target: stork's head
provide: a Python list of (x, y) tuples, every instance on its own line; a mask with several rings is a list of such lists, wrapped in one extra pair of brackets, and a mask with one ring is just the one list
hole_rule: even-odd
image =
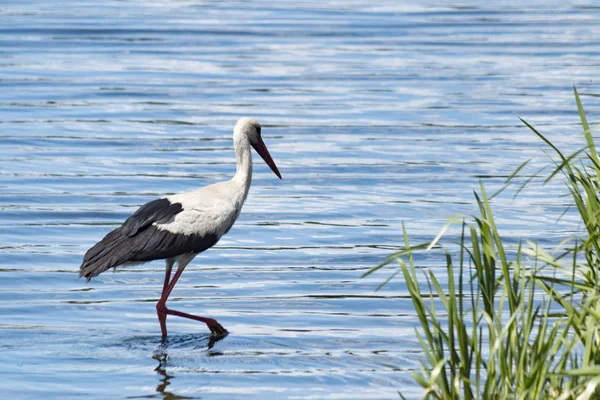
[(254, 118), (244, 117), (239, 119), (234, 128), (234, 140), (246, 138), (250, 144), (262, 158), (265, 162), (278, 177), (282, 179), (281, 175), (278, 170), (278, 169), (270, 155), (268, 150), (261, 137), (261, 126)]

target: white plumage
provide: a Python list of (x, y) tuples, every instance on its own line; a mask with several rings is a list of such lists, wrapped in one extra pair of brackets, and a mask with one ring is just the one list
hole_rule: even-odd
[[(226, 333), (225, 329), (213, 319), (200, 317), (167, 309), (166, 301), (184, 268), (199, 253), (211, 247), (218, 242), (220, 238), (230, 230), (240, 213), (250, 188), (252, 176), (252, 162), (251, 147), (255, 149), (277, 176), (281, 176), (261, 137), (261, 126), (252, 118), (241, 118), (235, 126), (233, 139), (237, 162), (237, 172), (231, 180), (214, 184), (189, 192), (174, 195), (152, 201), (142, 206), (118, 228), (107, 234), (105, 238), (87, 251), (79, 275), (90, 279), (109, 269), (125, 264), (137, 264), (159, 259), (166, 259), (166, 273), (161, 298), (157, 304), (157, 309), (163, 337), (167, 336), (166, 325), (166, 314), (175, 315), (199, 320), (206, 323), (213, 333)], [(171, 271), (175, 263), (179, 264), (177, 271), (171, 280)]]
[(178, 203), (182, 205), (183, 211), (177, 214), (171, 222), (154, 224), (158, 229), (177, 234), (191, 235), (195, 234), (203, 236), (210, 233), (216, 234), (219, 238), (229, 230), (239, 215), (244, 201), (244, 188), (239, 187), (234, 180), (228, 181), (205, 187), (200, 190), (166, 197), (172, 203)]

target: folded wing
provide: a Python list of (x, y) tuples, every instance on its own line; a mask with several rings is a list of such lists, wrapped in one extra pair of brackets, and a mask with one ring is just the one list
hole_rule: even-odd
[[(88, 280), (111, 268), (127, 263), (138, 263), (167, 258), (187, 253), (199, 253), (211, 247), (217, 242), (219, 237), (216, 233), (207, 232), (186, 234), (173, 232), (167, 229), (177, 216), (186, 220), (186, 211), (183, 205), (177, 201), (172, 203), (169, 199), (163, 198), (149, 202), (141, 207), (118, 228), (110, 232), (99, 242), (87, 251), (80, 269), (80, 277), (84, 277)], [(197, 210), (187, 210), (188, 214), (197, 213)]]

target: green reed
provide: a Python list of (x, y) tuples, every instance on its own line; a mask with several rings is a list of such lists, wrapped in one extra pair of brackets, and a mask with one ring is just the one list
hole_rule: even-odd
[[(468, 218), (450, 220), (433, 241), (412, 246), (403, 227), (404, 248), (363, 275), (366, 276), (394, 262), (400, 266), (380, 287), (402, 273), (421, 326), (415, 330), (423, 352), (422, 369), (412, 375), (423, 390), (426, 399), (587, 399), (600, 398), (600, 219), (600, 161), (577, 90), (575, 96), (586, 144), (579, 150), (566, 156), (533, 126), (523, 121), (552, 151), (552, 170), (543, 183), (562, 176), (585, 229), (578, 236), (565, 239), (556, 253), (551, 254), (532, 242), (509, 247), (504, 244), (495, 223), (488, 195), (481, 184), (479, 194), (475, 194), (478, 213)], [(446, 266), (447, 287), (443, 289), (438, 276), (415, 266), (414, 255), (419, 252), (441, 252)], [(452, 224), (458, 224), (463, 228), (458, 248), (446, 248), (441, 243), (445, 231)], [(528, 161), (518, 167), (506, 182), (511, 183), (527, 165)], [(530, 182), (530, 177), (519, 189), (517, 193)], [(532, 178), (540, 177), (540, 170)]]

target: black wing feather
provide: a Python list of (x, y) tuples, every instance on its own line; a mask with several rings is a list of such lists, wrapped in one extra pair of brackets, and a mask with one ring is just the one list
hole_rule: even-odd
[(120, 229), (123, 235), (130, 237), (134, 236), (141, 230), (154, 223), (165, 223), (183, 210), (181, 203), (172, 203), (166, 198), (154, 200), (142, 206), (131, 216), (124, 222)]
[(152, 201), (142, 206), (118, 228), (110, 232), (99, 242), (87, 251), (80, 269), (80, 277), (86, 277), (88, 281), (93, 277), (109, 269), (128, 262), (143, 262), (171, 257), (186, 253), (199, 253), (213, 246), (218, 240), (217, 234), (197, 235), (191, 235), (175, 234), (152, 226), (153, 223), (167, 223), (184, 210), (181, 203), (172, 203), (165, 198)]

